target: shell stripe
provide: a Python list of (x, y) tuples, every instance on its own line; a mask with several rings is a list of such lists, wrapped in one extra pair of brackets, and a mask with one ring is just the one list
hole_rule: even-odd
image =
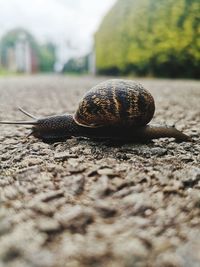
[(116, 97), (119, 107), (119, 113), (121, 120), (122, 124), (124, 122), (122, 121), (127, 121), (129, 116), (129, 112), (128, 111), (130, 107), (130, 102), (127, 96), (127, 92), (123, 91), (124, 90), (120, 90), (116, 91), (115, 97)]

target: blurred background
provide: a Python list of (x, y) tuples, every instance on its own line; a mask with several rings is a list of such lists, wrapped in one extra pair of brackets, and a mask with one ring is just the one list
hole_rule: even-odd
[(43, 72), (48, 73), (88, 74), (143, 76), (153, 77), (190, 78), (200, 78), (200, 0), (103, 0), (99, 1), (85, 0), (0, 0), (0, 75), (26, 73), (30, 74)]

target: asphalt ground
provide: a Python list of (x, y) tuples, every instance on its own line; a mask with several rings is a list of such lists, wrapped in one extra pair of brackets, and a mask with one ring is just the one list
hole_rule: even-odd
[[(48, 144), (29, 135), (30, 126), (0, 125), (0, 266), (23, 267), (32, 266), (41, 267), (58, 266), (77, 267), (81, 266), (106, 267), (175, 267), (200, 266), (200, 118), (200, 82), (191, 80), (135, 79), (146, 87), (154, 96), (156, 104), (156, 112), (152, 122), (176, 126), (180, 130), (192, 137), (193, 142), (176, 143), (173, 138), (163, 138), (147, 144), (137, 143), (116, 143), (107, 140), (99, 142), (84, 138), (72, 138), (65, 141)], [(25, 76), (0, 78), (0, 120), (24, 120), (28, 118), (17, 109), (20, 106), (37, 117), (74, 112), (82, 95), (94, 85), (108, 77), (92, 77), (86, 76), (78, 77), (54, 75), (56, 76)]]

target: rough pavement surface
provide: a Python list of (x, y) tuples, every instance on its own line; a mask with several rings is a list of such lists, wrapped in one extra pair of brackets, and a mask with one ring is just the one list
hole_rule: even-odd
[[(173, 139), (160, 139), (148, 144), (115, 144), (108, 141), (98, 142), (81, 138), (73, 138), (52, 144), (46, 144), (33, 137), (27, 137), (30, 131), (27, 126), (0, 126), (0, 266), (23, 267), (27, 266), (48, 267), (62, 266), (79, 267), (85, 266), (112, 267), (177, 267), (200, 266), (200, 136), (200, 85), (199, 81), (138, 80), (153, 93), (156, 103), (156, 112), (153, 121), (171, 125), (175, 124), (177, 128), (192, 136), (194, 143), (175, 143)], [(24, 120), (28, 118), (16, 109), (19, 105), (37, 117), (75, 111), (79, 100), (85, 91), (105, 78), (51, 76), (34, 76), (30, 77), (0, 78), (0, 119)]]

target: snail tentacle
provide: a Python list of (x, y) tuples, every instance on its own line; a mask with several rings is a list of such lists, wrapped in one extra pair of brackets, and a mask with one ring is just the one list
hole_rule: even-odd
[(37, 118), (28, 112), (23, 109), (24, 108), (18, 107), (18, 110), (22, 112), (22, 113), (35, 120), (37, 120)]
[(0, 124), (6, 124), (21, 125), (36, 125), (39, 123), (36, 121), (0, 121)]
[(35, 120), (31, 121), (0, 121), (0, 124), (7, 124), (22, 125), (37, 125), (38, 123), (38, 119), (34, 116), (28, 112), (23, 109), (24, 108), (18, 107), (18, 110), (22, 112), (24, 114), (33, 119)]

